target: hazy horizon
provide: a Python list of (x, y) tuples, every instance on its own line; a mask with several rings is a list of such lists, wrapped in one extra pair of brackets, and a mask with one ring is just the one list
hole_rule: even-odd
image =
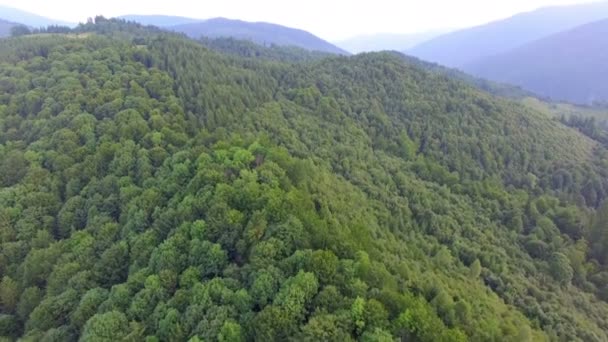
[(108, 17), (115, 17), (123, 15), (170, 15), (201, 19), (220, 17), (250, 21), (264, 21), (305, 30), (330, 41), (339, 41), (362, 35), (387, 34), (410, 34), (437, 30), (454, 29), (479, 25), (543, 7), (583, 3), (600, 2), (585, 0), (516, 0), (498, 3), (479, 0), (465, 0), (457, 2), (450, 2), (443, 0), (429, 0), (422, 3), (418, 3), (389, 0), (378, 0), (373, 2), (340, 0), (331, 2), (315, 0), (295, 4), (277, 0), (250, 1), (232, 0), (206, 4), (197, 3), (193, 4), (183, 0), (177, 0), (170, 2), (154, 2), (109, 0), (95, 3), (70, 0), (56, 0), (51, 3), (43, 0), (0, 0), (0, 5), (11, 7), (54, 19), (71, 22), (84, 22), (86, 18), (101, 15)]

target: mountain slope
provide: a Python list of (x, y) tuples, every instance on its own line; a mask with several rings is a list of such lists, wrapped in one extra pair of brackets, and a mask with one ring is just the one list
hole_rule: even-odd
[(407, 51), (407, 53), (428, 61), (436, 62), (451, 67), (461, 67), (476, 60), (504, 52), (541, 38), (585, 24), (607, 18), (608, 14), (608, 1), (578, 5), (542, 8), (531, 12), (519, 14), (507, 19), (468, 29), (453, 32), (421, 44)]
[(398, 52), (392, 52), (408, 63), (421, 68), (429, 72), (437, 73), (448, 78), (464, 82), (468, 85), (493, 95), (509, 99), (518, 100), (534, 97), (538, 97), (538, 95), (525, 90), (517, 86), (497, 82), (486, 79), (473, 76), (458, 69), (449, 68), (435, 63), (424, 61), (414, 57), (402, 54)]
[(233, 20), (221, 18), (216, 18), (197, 23), (185, 24), (167, 27), (167, 29), (178, 32), (184, 33), (193, 38), (197, 39), (201, 37), (218, 38), (225, 38), (229, 37), (237, 39), (249, 40), (259, 44), (266, 45), (293, 46), (303, 48), (307, 50), (326, 52), (337, 54), (348, 54), (347, 52), (305, 31), (268, 23), (254, 23), (237, 20)]
[(11, 30), (14, 26), (18, 25), (14, 23), (6, 20), (0, 19), (0, 37), (6, 37), (11, 35)]
[(603, 227), (608, 208), (599, 204), (608, 196), (607, 153), (598, 143), (540, 112), (488, 94), (391, 53), (340, 56), (289, 63), (219, 54), (180, 36), (114, 20), (83, 24), (69, 34), (37, 35), (3, 41), (0, 60), (0, 336), (28, 340), (203, 340), (468, 341), (602, 341), (608, 339), (608, 287), (605, 280), (608, 262), (608, 234)]
[(551, 36), (525, 45), (519, 48), (469, 64), (463, 67), (465, 71), (484, 78), (518, 85), (537, 93), (554, 99), (586, 104), (591, 104), (595, 101), (608, 101), (608, 66), (606, 62), (608, 58), (608, 19), (606, 19)]
[(447, 32), (443, 31), (437, 31), (435, 32), (429, 32), (409, 34), (378, 34), (359, 36), (337, 42), (334, 43), (343, 49), (352, 53), (356, 53), (378, 51), (403, 51), (411, 48)]
[(47, 27), (45, 26), (56, 25), (75, 26), (75, 24), (52, 19), (48, 18), (35, 14), (10, 7), (0, 5), (0, 18), (13, 22), (18, 23), (34, 28)]
[(202, 44), (212, 50), (228, 55), (232, 55), (245, 58), (251, 58), (271, 61), (294, 62), (303, 62), (324, 59), (334, 55), (330, 53), (315, 51), (310, 51), (305, 49), (292, 46), (280, 46), (274, 45), (269, 47), (265, 47), (248, 40), (239, 40), (232, 38), (217, 38), (213, 39), (207, 38), (197, 40)]

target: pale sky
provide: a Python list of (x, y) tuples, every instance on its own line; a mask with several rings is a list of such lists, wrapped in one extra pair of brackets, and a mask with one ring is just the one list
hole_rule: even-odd
[(591, 2), (591, 0), (302, 0), (298, 1), (282, 0), (200, 0), (196, 1), (176, 0), (92, 0), (0, 0), (0, 4), (24, 10), (55, 19), (73, 22), (80, 22), (99, 14), (110, 17), (128, 14), (156, 14), (175, 15), (205, 19), (215, 17), (222, 17), (252, 21), (265, 21), (306, 30), (328, 40), (335, 41), (362, 34), (381, 33), (411, 33), (428, 31), (436, 29), (468, 27), (507, 17), (520, 12), (532, 10), (544, 6)]

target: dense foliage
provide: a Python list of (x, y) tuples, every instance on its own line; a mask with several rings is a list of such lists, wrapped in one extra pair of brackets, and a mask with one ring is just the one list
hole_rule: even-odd
[(608, 205), (601, 205), (608, 192), (606, 151), (595, 141), (527, 107), (480, 92), (465, 83), (407, 62), (392, 53), (316, 59), (301, 63), (223, 55), (184, 38), (135, 25), (99, 18), (66, 34), (41, 34), (3, 40), (0, 57), (0, 335), (8, 340), (81, 341), (233, 341), (256, 340), (467, 341), (606, 340), (608, 328)]
[(565, 116), (560, 117), (560, 121), (566, 125), (578, 129), (582, 133), (591, 138), (601, 143), (608, 148), (608, 121), (604, 118), (598, 120), (596, 117), (592, 116), (572, 115), (567, 117)]
[(274, 61), (289, 62), (300, 62), (317, 60), (329, 57), (332, 55), (325, 52), (307, 50), (292, 46), (281, 46), (273, 45), (265, 47), (250, 41), (237, 40), (233, 38), (220, 38), (212, 39), (203, 37), (199, 41), (205, 46), (215, 51), (225, 54), (235, 55), (240, 57), (261, 59)]

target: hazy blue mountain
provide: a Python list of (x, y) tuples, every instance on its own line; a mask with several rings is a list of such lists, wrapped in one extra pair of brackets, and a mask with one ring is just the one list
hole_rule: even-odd
[(18, 23), (23, 24), (27, 26), (34, 27), (43, 27), (51, 25), (56, 25), (75, 26), (75, 24), (49, 18), (21, 10), (10, 7), (4, 6), (0, 6), (0, 17), (10, 22)]
[(406, 34), (381, 33), (377, 34), (356, 36), (351, 38), (336, 42), (334, 43), (343, 49), (352, 53), (356, 53), (389, 50), (402, 51), (413, 47), (425, 41), (427, 41), (447, 32), (447, 30), (443, 30), (441, 31), (436, 31)]
[(434, 74), (438, 74), (455, 81), (461, 81), (480, 90), (496, 96), (514, 100), (520, 100), (531, 97), (541, 99), (539, 95), (521, 88), (521, 87), (510, 84), (492, 81), (487, 79), (477, 77), (464, 72), (459, 69), (451, 68), (435, 63), (422, 60), (416, 57), (403, 54), (399, 52), (392, 52), (397, 56), (409, 64), (413, 65)]
[(118, 17), (129, 21), (133, 21), (145, 25), (152, 25), (160, 27), (174, 26), (177, 25), (194, 23), (203, 21), (203, 19), (198, 19), (182, 17), (177, 16), (157, 15), (126, 15)]
[(207, 37), (212, 38), (224, 38), (228, 37), (239, 39), (249, 40), (262, 45), (293, 46), (303, 48), (307, 50), (327, 52), (337, 54), (347, 54), (349, 53), (316, 36), (308, 32), (301, 30), (269, 23), (257, 22), (256, 23), (222, 18), (215, 18), (195, 23), (185, 24), (167, 27), (167, 29), (183, 33), (193, 38)]
[(555, 99), (587, 104), (597, 101), (608, 101), (608, 19), (585, 25), (532, 42), (508, 52), (486, 58), (480, 61), (465, 65), (464, 70), (478, 76), (497, 81), (506, 82), (521, 86), (532, 91)]
[(453, 67), (460, 67), (482, 58), (505, 52), (535, 40), (585, 24), (603, 19), (608, 17), (608, 1), (578, 5), (541, 8), (535, 11), (519, 14), (507, 19), (489, 23), (484, 25), (458, 31), (441, 36), (419, 45), (407, 51), (407, 53), (426, 60)]
[(17, 25), (19, 25), (18, 24), (2, 19), (0, 19), (0, 38), (9, 36), (11, 33), (11, 28)]

